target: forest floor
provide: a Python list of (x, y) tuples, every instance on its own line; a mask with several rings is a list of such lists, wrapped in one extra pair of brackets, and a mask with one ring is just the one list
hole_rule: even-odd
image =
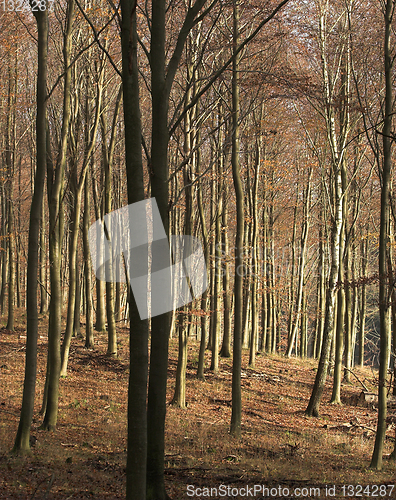
[[(229, 435), (231, 412), (231, 359), (220, 359), (220, 371), (216, 375), (205, 369), (205, 381), (196, 380), (199, 344), (195, 339), (189, 341), (186, 410), (168, 406), (166, 424), (166, 487), (172, 500), (195, 498), (297, 498), (367, 498), (378, 497), (395, 499), (395, 462), (385, 460), (382, 472), (370, 470), (369, 465), (374, 444), (377, 412), (373, 404), (358, 402), (362, 387), (356, 379), (342, 385), (342, 406), (328, 404), (332, 390), (330, 378), (324, 392), (320, 419), (304, 416), (314, 380), (317, 362), (312, 360), (288, 359), (278, 355), (258, 355), (255, 370), (248, 368), (248, 352), (243, 352), (242, 397), (243, 402), (242, 435), (239, 440)], [(85, 350), (82, 339), (73, 339), (67, 377), (61, 380), (57, 432), (50, 433), (38, 429), (42, 419), (40, 409), (45, 378), (47, 318), (40, 320), (40, 329), (36, 399), (32, 433), (32, 453), (27, 456), (16, 456), (10, 453), (18, 426), (24, 375), (25, 331), (21, 326), (13, 332), (0, 328), (0, 499), (55, 500), (77, 499), (116, 500), (125, 497), (126, 431), (128, 367), (128, 329), (118, 327), (118, 360), (106, 357), (106, 334), (95, 334), (95, 349)], [(177, 338), (170, 341), (168, 396), (169, 403), (173, 395), (177, 362)], [(376, 371), (355, 368), (354, 372), (374, 392)], [(389, 429), (385, 445), (385, 454), (389, 455), (394, 447), (395, 429)], [(208, 352), (205, 366), (209, 367), (210, 357)], [(218, 488), (211, 491), (202, 488)]]

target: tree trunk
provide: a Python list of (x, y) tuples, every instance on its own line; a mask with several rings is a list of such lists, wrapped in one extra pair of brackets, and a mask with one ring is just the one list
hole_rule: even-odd
[(7, 212), (8, 218), (8, 241), (9, 263), (8, 292), (8, 318), (6, 328), (11, 331), (14, 331), (15, 283), (16, 250), (15, 237), (14, 197), (14, 171), (15, 153), (14, 149), (15, 139), (15, 124), (13, 127), (13, 122), (15, 122), (15, 96), (17, 91), (16, 74), (12, 75), (10, 64), (9, 71), (8, 102), (8, 111), (6, 133), (6, 143), (5, 160), (7, 168), (7, 200), (8, 208)]
[[(254, 369), (255, 366), (255, 359), (257, 348), (258, 326), (258, 300), (257, 296), (258, 280), (258, 224), (258, 209), (257, 205), (258, 199), (258, 189), (260, 174), (260, 167), (261, 161), (260, 152), (259, 137), (256, 140), (256, 151), (254, 177), (252, 207), (253, 211), (252, 216), (253, 222), (252, 245), (252, 268), (253, 272), (252, 281), (252, 295), (251, 299), (252, 309), (252, 328), (249, 361), (249, 366)], [(263, 113), (261, 113), (261, 119)]]
[(45, 314), (48, 309), (48, 303), (46, 283), (46, 269), (45, 234), (46, 227), (45, 210), (45, 204), (43, 199), (42, 210), (41, 222), (40, 231), (40, 254), (39, 252), (40, 260), (40, 314)]
[[(147, 411), (146, 407), (147, 395), (148, 363), (148, 320), (141, 320), (132, 293), (129, 293), (130, 301), (129, 309), (130, 317), (130, 362), (128, 396), (128, 431), (126, 481), (126, 500), (146, 499), (147, 443)], [(143, 168), (141, 150), (141, 133), (137, 52), (136, 12), (132, 2), (128, 0), (121, 0), (122, 22), (121, 26), (123, 101), (125, 132), (125, 153), (128, 195), (128, 204), (144, 200)]]
[[(359, 365), (362, 366), (364, 365), (364, 355), (365, 333), (366, 309), (367, 300), (366, 299), (367, 294), (366, 285), (364, 281), (363, 282), (361, 289), (360, 315), (359, 322)], [(367, 270), (368, 242), (368, 226), (366, 232), (366, 237), (362, 240), (361, 245), (361, 258), (362, 262), (361, 266), (362, 270), (362, 277), (365, 278)]]
[(34, 407), (37, 361), (38, 315), (37, 305), (38, 277), (38, 258), (41, 211), (43, 202), (46, 165), (46, 89), (48, 45), (48, 11), (38, 11), (34, 13), (36, 19), (38, 31), (38, 57), (37, 98), (36, 132), (37, 144), (37, 162), (33, 195), (30, 213), (27, 274), (27, 330), (25, 370), (22, 405), (19, 424), (13, 450), (16, 452), (30, 450), (30, 430)]
[(238, 0), (233, 0), (233, 45), (234, 55), (232, 73), (232, 152), (231, 154), (233, 179), (236, 199), (237, 220), (235, 246), (235, 265), (234, 288), (235, 305), (234, 320), (233, 351), (232, 384), (232, 409), (230, 433), (238, 438), (241, 433), (241, 413), (242, 409), (241, 398), (241, 367), (243, 315), (243, 273), (241, 272), (243, 268), (243, 246), (244, 224), (244, 196), (240, 170), (239, 157), (239, 116), (240, 112), (239, 97), (239, 54), (234, 54), (238, 45), (239, 27), (239, 9)]
[[(169, 133), (167, 124), (168, 116), (168, 96), (165, 73), (165, 26), (166, 4), (165, 0), (152, 0), (151, 61), (155, 62), (151, 66), (152, 120), (152, 135), (151, 158), (152, 164), (151, 187), (152, 195), (156, 200), (165, 230), (169, 235), (168, 162), (168, 149)], [(166, 405), (166, 394), (168, 359), (168, 342), (170, 330), (171, 313), (165, 313), (151, 318), (151, 333), (150, 367), (148, 396), (147, 433), (148, 440), (147, 471), (147, 500), (166, 500), (168, 496), (165, 491), (164, 476), (165, 444), (164, 440)]]
[(222, 224), (223, 228), (222, 235), (222, 247), (223, 253), (226, 257), (224, 264), (223, 271), (224, 316), (224, 328), (222, 345), (219, 356), (227, 358), (231, 356), (230, 350), (231, 336), (231, 316), (232, 310), (230, 290), (230, 275), (228, 258), (229, 250), (228, 236), (227, 232), (228, 228), (228, 216), (227, 212), (228, 194), (228, 188), (226, 182), (224, 182), (222, 193), (223, 197)]
[(306, 413), (311, 416), (318, 416), (320, 403), (326, 380), (334, 331), (334, 313), (336, 288), (339, 271), (340, 253), (340, 241), (343, 218), (342, 174), (341, 169), (349, 130), (348, 119), (343, 123), (338, 137), (335, 122), (335, 110), (333, 104), (334, 97), (333, 93), (334, 87), (328, 69), (327, 53), (326, 13), (323, 8), (319, 14), (319, 39), (322, 62), (322, 73), (324, 88), (324, 99), (326, 104), (325, 115), (327, 134), (331, 152), (334, 189), (334, 213), (332, 223), (332, 230), (330, 250), (331, 254), (331, 264), (329, 280), (326, 296), (326, 303), (322, 350), (319, 361), (318, 368), (313, 389)]
[[(50, 154), (47, 158), (47, 191), (49, 210), (49, 247), (50, 269), (51, 295), (49, 314), (48, 345), (48, 392), (46, 410), (41, 428), (55, 431), (57, 419), (59, 392), (59, 380), (61, 364), (61, 356), (60, 347), (62, 318), (61, 313), (62, 298), (61, 275), (61, 251), (63, 232), (63, 226), (61, 217), (62, 207), (62, 196), (64, 176), (67, 160), (66, 158), (71, 110), (71, 76), (70, 57), (72, 38), (72, 29), (74, 9), (74, 0), (69, 0), (67, 5), (66, 22), (66, 28), (63, 48), (65, 73), (63, 111), (63, 116), (59, 154), (57, 164), (54, 171)], [(47, 142), (49, 150), (49, 131), (47, 127)]]
[[(319, 248), (318, 271), (318, 278), (319, 276), (317, 294), (318, 294), (317, 305), (316, 319), (315, 340), (313, 354), (313, 358), (319, 358), (322, 346), (323, 332), (325, 312), (325, 269), (324, 246), (324, 236), (322, 226), (320, 224), (319, 233)], [(323, 215), (323, 210), (321, 212)]]
[[(204, 380), (204, 363), (206, 343), (206, 334), (208, 326), (207, 306), (208, 300), (207, 301), (208, 287), (203, 294), (201, 298), (201, 308), (202, 312), (201, 323), (201, 334), (197, 375), (198, 379)], [(197, 193), (198, 210), (202, 229), (202, 233), (205, 262), (208, 269), (209, 267), (209, 248), (208, 236), (203, 205), (202, 194), (202, 183), (199, 181)], [(201, 157), (199, 149), (197, 155), (196, 167), (197, 169), (197, 176), (200, 176)]]
[(386, 383), (390, 352), (390, 321), (389, 280), (387, 276), (387, 258), (389, 239), (390, 211), (389, 197), (391, 181), (392, 155), (391, 151), (392, 141), (391, 137), (392, 125), (392, 106), (393, 102), (392, 89), (393, 78), (392, 73), (393, 59), (391, 49), (392, 20), (396, 3), (392, 0), (386, 0), (384, 15), (385, 30), (384, 39), (385, 98), (382, 135), (383, 143), (383, 157), (380, 226), (379, 249), (379, 302), (380, 324), (380, 359), (378, 393), (378, 416), (376, 438), (370, 468), (382, 470), (382, 459), (386, 427), (387, 405), (387, 390)]
[(311, 181), (312, 169), (309, 170), (307, 185), (304, 196), (303, 205), (303, 216), (304, 218), (300, 241), (300, 256), (298, 276), (299, 276), (296, 303), (296, 311), (294, 324), (289, 341), (288, 348), (286, 353), (286, 357), (290, 357), (297, 337), (297, 332), (301, 316), (305, 266), (306, 252), (309, 228), (309, 214), (311, 193), (310, 195), (311, 187)]
[(94, 344), (93, 327), (93, 309), (91, 287), (92, 289), (91, 264), (88, 233), (90, 222), (90, 208), (89, 185), (89, 176), (87, 176), (84, 187), (84, 202), (83, 225), (83, 255), (85, 266), (84, 264), (85, 292), (86, 316), (86, 327), (85, 348), (93, 348)]

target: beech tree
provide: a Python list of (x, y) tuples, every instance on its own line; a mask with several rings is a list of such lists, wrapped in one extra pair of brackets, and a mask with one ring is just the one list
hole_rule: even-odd
[(19, 424), (13, 448), (15, 452), (24, 452), (30, 450), (30, 431), (34, 406), (37, 363), (38, 318), (37, 299), (38, 286), (37, 282), (38, 274), (38, 258), (40, 227), (42, 206), (44, 194), (44, 184), (47, 161), (46, 138), (46, 132), (47, 122), (46, 115), (48, 47), (48, 11), (34, 11), (37, 26), (38, 44), (38, 62), (37, 77), (36, 106), (37, 111), (36, 118), (36, 140), (37, 146), (36, 171), (33, 195), (30, 213), (29, 234), (27, 284), (27, 332), (24, 385), (21, 411)]
[(384, 40), (383, 51), (385, 86), (385, 97), (383, 106), (382, 149), (383, 160), (382, 165), (381, 208), (379, 254), (379, 300), (380, 322), (380, 360), (378, 390), (378, 418), (375, 444), (370, 467), (380, 470), (382, 466), (383, 447), (386, 429), (387, 401), (387, 375), (389, 362), (391, 337), (390, 318), (390, 309), (388, 277), (388, 252), (390, 233), (390, 196), (392, 161), (392, 132), (393, 110), (393, 74), (394, 54), (391, 43), (392, 31), (392, 22), (395, 11), (396, 4), (395, 0), (387, 0), (383, 6), (384, 26)]

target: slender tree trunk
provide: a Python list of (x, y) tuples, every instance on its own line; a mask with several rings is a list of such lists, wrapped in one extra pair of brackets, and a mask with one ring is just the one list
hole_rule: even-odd
[(232, 323), (231, 318), (232, 308), (230, 290), (230, 274), (228, 258), (229, 251), (228, 232), (228, 215), (227, 211), (228, 195), (228, 188), (226, 182), (224, 181), (222, 193), (223, 197), (222, 224), (223, 228), (222, 235), (222, 247), (223, 253), (226, 257), (224, 264), (223, 271), (224, 316), (223, 341), (219, 356), (227, 358), (231, 356), (231, 325)]
[(1, 261), (2, 265), (0, 298), (0, 315), (4, 315), (5, 303), (6, 290), (7, 282), (8, 267), (7, 234), (7, 211), (6, 194), (4, 182), (5, 181), (1, 180), (1, 210), (2, 214), (1, 235), (4, 242), (2, 246), (1, 255)]
[(299, 180), (299, 175), (296, 184), (296, 199), (294, 208), (293, 225), (292, 237), (291, 246), (291, 273), (289, 299), (289, 307), (288, 330), (288, 345), (290, 345), (293, 333), (294, 317), (295, 295), (294, 284), (295, 280), (296, 268), (296, 248), (297, 226), (298, 205), (299, 193), (300, 189)]
[[(242, 410), (241, 397), (241, 367), (243, 315), (243, 274), (241, 271), (243, 267), (243, 246), (244, 224), (244, 196), (240, 170), (239, 157), (239, 115), (240, 111), (239, 98), (239, 62), (240, 56), (236, 54), (233, 61), (232, 77), (232, 169), (234, 186), (236, 199), (237, 221), (235, 247), (235, 266), (234, 289), (235, 304), (234, 323), (233, 348), (232, 389), (232, 410), (230, 431), (232, 435), (239, 437), (241, 433), (241, 414)], [(233, 0), (233, 46), (234, 54), (238, 45), (239, 27), (239, 9), (238, 0)]]
[(88, 232), (90, 224), (90, 208), (89, 185), (89, 176), (87, 176), (84, 187), (84, 202), (83, 225), (83, 247), (84, 267), (85, 287), (86, 321), (86, 325), (85, 348), (93, 348), (94, 344), (93, 327), (93, 315), (92, 292), (91, 261), (90, 256)]
[(252, 256), (252, 268), (253, 272), (252, 281), (252, 296), (251, 300), (252, 306), (252, 328), (250, 349), (249, 362), (249, 366), (253, 368), (255, 367), (255, 359), (257, 348), (258, 326), (258, 299), (257, 295), (258, 283), (258, 221), (258, 209), (257, 205), (258, 201), (258, 190), (260, 174), (260, 167), (261, 161), (259, 139), (256, 139), (256, 151), (254, 175), (253, 194), (252, 206), (253, 210)]
[(75, 304), (75, 308), (73, 330), (73, 336), (76, 336), (77, 338), (81, 338), (81, 326), (80, 322), (81, 308), (81, 277), (79, 261), (79, 251), (77, 247), (76, 260), (76, 283)]
[[(96, 306), (95, 329), (99, 332), (104, 332), (106, 329), (106, 320), (105, 297), (105, 282), (96, 278)], [(98, 219), (103, 217), (103, 204), (97, 198), (97, 190), (94, 176), (92, 179), (92, 192), (94, 204), (95, 218)], [(102, 259), (103, 246), (103, 242), (98, 241), (96, 252), (98, 260)]]
[(41, 214), (41, 209), (43, 201), (46, 166), (46, 89), (48, 45), (48, 11), (38, 11), (34, 13), (36, 19), (38, 31), (38, 57), (37, 98), (36, 132), (37, 142), (37, 162), (33, 195), (30, 213), (27, 274), (27, 330), (25, 370), (22, 405), (19, 424), (13, 450), (16, 452), (30, 450), (30, 431), (34, 407), (37, 361), (38, 315), (37, 304), (38, 280), (38, 261), (39, 237)]
[(16, 254), (15, 237), (14, 211), (13, 204), (13, 180), (9, 187), (9, 195), (8, 224), (8, 240), (9, 262), (8, 296), (8, 318), (6, 328), (11, 331), (14, 330), (15, 292), (15, 258)]
[(307, 305), (307, 295), (304, 285), (303, 287), (302, 305), (301, 318), (301, 348), (300, 355), (303, 359), (307, 357), (308, 340), (308, 328)]
[(17, 80), (16, 69), (13, 76), (10, 65), (9, 69), (8, 104), (8, 112), (6, 132), (6, 146), (5, 157), (7, 168), (7, 183), (8, 225), (8, 241), (9, 263), (8, 290), (8, 318), (6, 328), (11, 331), (14, 331), (15, 290), (15, 279), (16, 255), (15, 232), (14, 201), (14, 171), (15, 153), (14, 149), (15, 137), (15, 132), (13, 124), (15, 120), (15, 97), (17, 90), (16, 78)]
[[(60, 347), (62, 318), (61, 313), (62, 298), (61, 275), (61, 251), (63, 232), (63, 226), (61, 217), (62, 207), (62, 197), (64, 175), (66, 164), (66, 158), (71, 110), (71, 78), (70, 57), (72, 38), (72, 29), (74, 10), (74, 0), (69, 0), (67, 5), (66, 22), (66, 28), (63, 47), (65, 72), (63, 114), (59, 156), (55, 171), (49, 154), (47, 158), (47, 190), (49, 210), (49, 246), (50, 268), (51, 296), (49, 314), (48, 345), (48, 392), (46, 410), (41, 428), (48, 430), (55, 430), (57, 420), (59, 393), (59, 380), (61, 364), (61, 356)], [(47, 146), (49, 151), (49, 130), (47, 126)]]
[(325, 302), (325, 269), (324, 246), (324, 237), (322, 228), (321, 224), (319, 231), (319, 248), (318, 271), (318, 288), (317, 292), (318, 296), (317, 303), (316, 324), (315, 337), (315, 341), (313, 353), (313, 358), (319, 358), (322, 346), (323, 332), (324, 320), (325, 312), (324, 308)]
[(325, 116), (328, 140), (331, 148), (334, 189), (334, 212), (332, 224), (331, 245), (331, 264), (330, 273), (326, 296), (326, 303), (322, 350), (320, 357), (314, 385), (306, 413), (311, 416), (318, 416), (321, 399), (325, 384), (330, 359), (334, 328), (336, 286), (339, 273), (340, 251), (340, 241), (343, 218), (342, 174), (341, 169), (349, 129), (347, 121), (343, 125), (339, 137), (336, 130), (333, 101), (333, 89), (329, 74), (326, 54), (327, 50), (326, 44), (327, 36), (325, 31), (326, 21), (326, 12), (321, 10), (319, 16), (319, 39), (322, 62), (322, 71), (324, 87), (324, 97), (326, 104), (326, 111)]
[[(201, 298), (201, 309), (203, 313), (201, 319), (201, 334), (198, 366), (197, 373), (197, 378), (203, 380), (204, 378), (204, 362), (206, 342), (206, 334), (208, 326), (207, 306), (208, 300), (207, 301), (208, 287), (203, 294)], [(205, 219), (202, 196), (202, 185), (200, 181), (198, 185), (197, 196), (198, 208), (202, 231), (205, 262), (208, 269), (209, 267), (209, 248), (208, 236)], [(201, 156), (198, 149), (196, 165), (197, 171), (197, 176), (200, 176)]]
[(390, 326), (389, 281), (387, 275), (387, 256), (389, 240), (390, 210), (389, 197), (391, 181), (392, 158), (391, 151), (392, 141), (391, 137), (392, 123), (392, 108), (393, 102), (392, 81), (393, 77), (392, 73), (393, 59), (391, 49), (392, 20), (395, 9), (395, 0), (386, 0), (384, 15), (385, 30), (384, 39), (385, 98), (382, 135), (383, 143), (383, 157), (380, 222), (379, 253), (379, 302), (380, 324), (380, 360), (378, 394), (378, 416), (376, 438), (370, 468), (381, 470), (383, 450), (386, 428), (387, 404), (387, 390), (386, 383), (390, 352), (390, 341), (391, 335)]
[[(222, 194), (223, 174), (223, 150), (222, 145), (224, 141), (223, 127), (219, 126), (218, 139), (219, 154), (217, 162), (217, 172), (214, 174), (217, 178), (213, 184), (215, 197), (214, 198), (216, 207), (215, 212), (215, 261), (216, 261), (214, 277), (214, 301), (213, 322), (212, 353), (211, 364), (210, 369), (217, 374), (219, 367), (219, 346), (221, 327), (221, 315), (222, 275), (222, 268), (221, 263), (222, 253), (221, 249), (222, 243), (222, 222), (223, 200)], [(218, 111), (219, 122), (222, 119), (224, 114), (221, 104)]]
[[(179, 327), (178, 361), (177, 365), (174, 398), (173, 396), (172, 404), (180, 408), (186, 408), (186, 379), (187, 357), (187, 346), (188, 336), (186, 327), (187, 317), (187, 308), (183, 307), (179, 316), (180, 320)], [(193, 193), (191, 184), (193, 181), (193, 166), (190, 160), (184, 168), (183, 174), (185, 190), (185, 207), (184, 234), (189, 236), (192, 232), (193, 202)], [(191, 154), (193, 140), (191, 127), (192, 115), (193, 109), (185, 114), (184, 127), (184, 154), (187, 159)], [(185, 96), (185, 107), (190, 103), (192, 95), (192, 89), (191, 80), (193, 77), (193, 69), (191, 61), (187, 62), (187, 84), (191, 85)]]
[[(345, 309), (345, 292), (343, 288), (339, 288), (337, 294), (336, 322), (335, 355), (333, 390), (330, 403), (341, 404), (340, 394), (342, 375), (344, 340), (344, 331)], [(340, 261), (339, 278), (339, 282), (344, 283), (343, 269), (343, 265)]]
[(267, 329), (268, 318), (267, 309), (267, 299), (268, 295), (267, 290), (268, 286), (267, 273), (267, 212), (266, 202), (264, 198), (263, 217), (263, 234), (262, 238), (263, 252), (262, 256), (263, 266), (263, 271), (261, 277), (263, 285), (261, 315), (261, 340), (259, 348), (261, 352), (266, 351)]
[(40, 254), (39, 252), (40, 260), (40, 314), (45, 314), (48, 309), (48, 302), (46, 284), (46, 264), (45, 231), (46, 227), (45, 210), (45, 204), (43, 199), (42, 210), (41, 222), (40, 231)]
[(309, 228), (309, 214), (311, 193), (310, 195), (311, 187), (310, 185), (311, 181), (312, 169), (310, 169), (308, 176), (308, 180), (303, 202), (304, 207), (303, 212), (304, 219), (300, 241), (300, 252), (299, 273), (297, 295), (296, 312), (293, 329), (292, 330), (287, 351), (285, 356), (290, 357), (293, 349), (294, 343), (296, 341), (298, 326), (299, 326), (302, 308), (303, 288), (304, 282), (305, 262)]
[[(362, 366), (364, 365), (364, 355), (365, 333), (366, 310), (367, 298), (366, 300), (367, 292), (365, 281), (363, 283), (361, 289), (360, 317), (359, 320), (359, 365)], [(363, 279), (366, 275), (367, 269), (368, 243), (368, 226), (366, 232), (366, 237), (362, 240), (361, 245), (362, 275)]]

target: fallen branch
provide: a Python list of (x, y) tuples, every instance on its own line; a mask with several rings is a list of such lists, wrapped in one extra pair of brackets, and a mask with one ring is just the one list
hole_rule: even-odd
[(47, 489), (44, 495), (44, 500), (47, 499), (49, 493), (55, 478), (55, 474), (54, 472), (51, 476)]
[(38, 490), (42, 483), (44, 483), (48, 478), (50, 479), (49, 484), (47, 488), (46, 492), (44, 496), (45, 500), (47, 498), (49, 491), (52, 485), (54, 480), (55, 475), (54, 473), (50, 476), (48, 476), (43, 479), (39, 482), (30, 499), (31, 500), (33, 500)]
[(365, 390), (366, 392), (370, 392), (368, 388), (366, 386), (357, 376), (352, 370), (344, 366), (344, 369), (351, 373), (355, 377)]

